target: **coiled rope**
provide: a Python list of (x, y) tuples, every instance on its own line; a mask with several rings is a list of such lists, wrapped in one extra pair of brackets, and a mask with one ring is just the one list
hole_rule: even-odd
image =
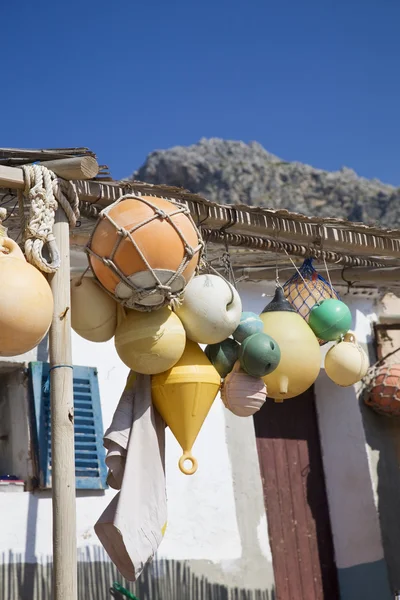
[[(59, 205), (64, 211), (69, 221), (71, 227), (75, 227), (79, 216), (79, 199), (75, 185), (70, 181), (59, 179), (52, 171), (41, 165), (22, 165), (25, 183), (25, 189), (19, 192), (18, 196), (21, 220), (21, 227), (24, 233), (24, 250), (27, 261), (44, 273), (55, 273), (60, 268), (60, 257), (53, 231), (56, 211)], [(26, 225), (24, 210), (24, 197), (29, 203), (29, 221)], [(44, 246), (47, 246), (50, 259), (49, 262), (43, 255)]]

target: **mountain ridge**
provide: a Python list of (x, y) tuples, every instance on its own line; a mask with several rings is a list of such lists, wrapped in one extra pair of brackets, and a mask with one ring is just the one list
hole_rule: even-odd
[(330, 172), (299, 162), (286, 161), (269, 152), (260, 143), (225, 140), (218, 138), (202, 138), (198, 143), (188, 146), (177, 146), (164, 150), (157, 150), (149, 154), (142, 166), (130, 178), (154, 184), (164, 184), (183, 188), (220, 204), (241, 204), (287, 210), (312, 216), (345, 218), (350, 221), (391, 228), (400, 227), (400, 189), (375, 179), (361, 177), (353, 170), (343, 166), (339, 171)]

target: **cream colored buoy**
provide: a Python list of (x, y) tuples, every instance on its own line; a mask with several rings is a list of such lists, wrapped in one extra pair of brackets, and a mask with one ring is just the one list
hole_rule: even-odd
[(24, 354), (37, 346), (49, 330), (53, 314), (53, 296), (49, 285), (44, 276), (34, 267), (27, 262), (17, 243), (6, 237), (1, 240), (2, 247), (9, 253), (0, 252), (0, 356), (10, 357)]
[(238, 417), (247, 417), (251, 416), (261, 409), (266, 400), (267, 390), (264, 381), (260, 378), (253, 377), (244, 372), (240, 367), (240, 362), (237, 361), (232, 371), (227, 376), (224, 381), (221, 391), (221, 398), (226, 408)]
[(320, 369), (321, 358), (319, 344), (314, 334), (304, 319), (295, 310), (284, 297), (283, 289), (277, 287), (274, 298), (264, 310), (260, 317), (264, 324), (264, 332), (272, 337), (279, 346), (281, 355), (278, 367), (272, 372), (263, 378), (268, 390), (268, 395), (278, 402), (298, 396), (307, 390), (317, 379)]
[(221, 277), (214, 275), (204, 274), (193, 278), (186, 288), (182, 304), (175, 309), (185, 328), (188, 339), (201, 344), (213, 344), (221, 342), (227, 338), (235, 331), (239, 324), (242, 312), (242, 305), (240, 297), (235, 288)]
[(115, 347), (120, 358), (129, 368), (137, 373), (152, 375), (162, 373), (173, 367), (181, 357), (184, 351), (186, 342), (186, 336), (184, 328), (179, 318), (167, 307), (154, 311), (146, 313), (133, 310), (125, 310), (119, 306), (119, 319), (115, 337)]
[(117, 325), (117, 304), (113, 298), (106, 294), (94, 279), (89, 277), (76, 277), (71, 280), (71, 325), (73, 330), (82, 337), (87, 340), (94, 342), (105, 342), (109, 340), (114, 336)]
[(339, 342), (328, 351), (325, 358), (325, 370), (327, 375), (333, 382), (342, 387), (347, 387), (355, 384), (361, 380), (366, 374), (369, 366), (369, 361), (365, 352), (358, 344), (353, 333), (349, 333), (344, 336), (344, 340)]

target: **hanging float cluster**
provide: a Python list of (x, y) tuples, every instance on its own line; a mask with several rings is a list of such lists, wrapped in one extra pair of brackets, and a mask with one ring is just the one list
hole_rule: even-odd
[[(364, 355), (353, 338), (345, 337), (351, 325), (350, 311), (333, 290), (313, 302), (307, 297), (307, 315), (295, 299), (300, 296), (304, 299), (304, 290), (294, 295), (295, 279), (283, 288), (277, 287), (274, 298), (260, 315), (242, 311), (241, 299), (234, 285), (217, 274), (199, 274), (203, 243), (199, 232), (185, 207), (158, 197), (131, 196), (122, 198), (102, 212), (87, 248), (93, 278), (72, 279), (72, 327), (87, 340), (101, 342), (113, 339), (120, 359), (133, 371), (152, 376), (153, 403), (184, 450), (178, 466), (186, 474), (193, 474), (198, 467), (191, 448), (220, 389), (224, 405), (237, 416), (248, 417), (261, 408), (268, 395), (279, 402), (300, 395), (313, 384), (320, 370), (320, 343), (336, 340), (336, 344), (327, 354), (325, 365), (328, 374), (338, 385), (350, 385), (364, 374)], [(311, 282), (321, 284), (321, 280), (312, 273)]]

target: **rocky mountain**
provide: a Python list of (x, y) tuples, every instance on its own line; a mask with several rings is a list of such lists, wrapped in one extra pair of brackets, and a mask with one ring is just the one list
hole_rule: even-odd
[(156, 184), (164, 184), (182, 187), (221, 204), (234, 204), (257, 205), (274, 208), (282, 208), (308, 215), (314, 216), (346, 218), (350, 220), (388, 227), (400, 227), (400, 189), (375, 180), (370, 180), (360, 177), (352, 169), (344, 168), (336, 172), (328, 172), (297, 162), (287, 162), (267, 152), (260, 144), (218, 139), (204, 139), (189, 147), (178, 146), (170, 149), (153, 151), (147, 158), (143, 166), (134, 173), (131, 178)]

